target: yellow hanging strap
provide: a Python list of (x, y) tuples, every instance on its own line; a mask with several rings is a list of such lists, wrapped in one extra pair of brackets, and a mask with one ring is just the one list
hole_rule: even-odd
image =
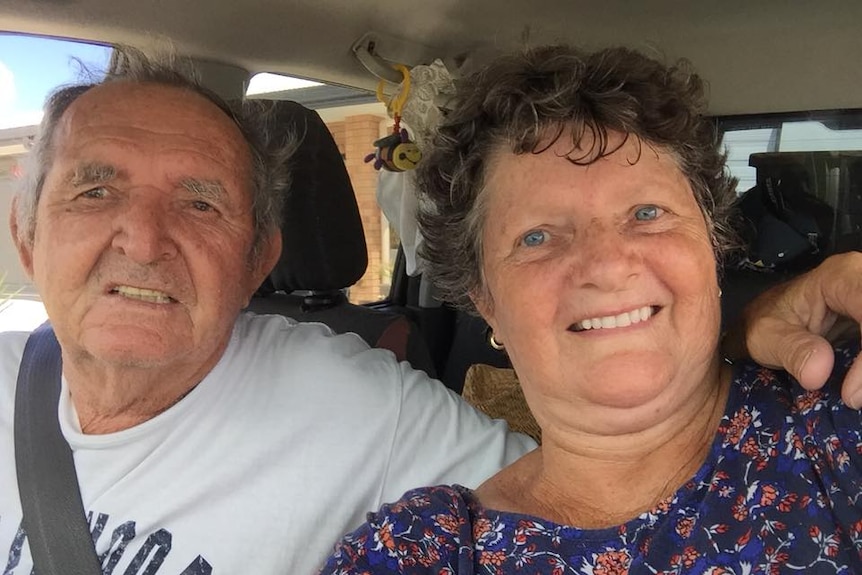
[(400, 121), (401, 113), (409, 95), (411, 80), (409, 69), (405, 66), (401, 64), (393, 64), (392, 67), (401, 72), (403, 79), (398, 92), (390, 98), (387, 98), (384, 93), (385, 80), (380, 80), (378, 84), (376, 93), (378, 100), (386, 105), (389, 114), (396, 119), (396, 122)]

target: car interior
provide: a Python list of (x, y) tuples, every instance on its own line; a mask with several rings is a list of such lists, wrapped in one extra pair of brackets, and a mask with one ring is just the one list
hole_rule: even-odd
[[(724, 322), (732, 324), (747, 301), (769, 286), (810, 268), (829, 254), (859, 248), (862, 237), (862, 67), (857, 63), (862, 50), (862, 3), (855, 0), (724, 2), (550, 0), (545, 2), (427, 0), (423, 3), (322, 0), (185, 0), (181, 2), (136, 2), (100, 0), (0, 0), (0, 34), (72, 40), (105, 45), (124, 43), (147, 49), (170, 47), (195, 59), (203, 82), (227, 98), (241, 98), (260, 73), (287, 76), (317, 83), (302, 88), (265, 90), (254, 96), (272, 101), (281, 128), (305, 135), (293, 162), (293, 182), (284, 215), (282, 258), (249, 307), (254, 311), (323, 322), (337, 332), (352, 332), (436, 377), (455, 392), (461, 392), (468, 369), (475, 364), (508, 367), (506, 353), (490, 346), (485, 322), (439, 300), (417, 264), (410, 224), (368, 203), (386, 174), (364, 160), (378, 137), (392, 131), (393, 119), (386, 109), (404, 89), (404, 68), (414, 74), (413, 95), (432, 107), (446, 105), (447, 87), (420, 79), (430, 72), (457, 80), (497, 53), (561, 41), (591, 49), (623, 44), (671, 61), (686, 57), (709, 84), (710, 110), (727, 149), (730, 168), (739, 179), (741, 252), (724, 263)], [(0, 126), (0, 161), (4, 147), (25, 143), (31, 132)], [(378, 292), (360, 296), (360, 282), (375, 273)], [(360, 121), (370, 136), (358, 142), (349, 141)], [(410, 124), (405, 113), (405, 124), (422, 148), (421, 126)], [(12, 166), (0, 162), (0, 183), (11, 181)], [(420, 92), (426, 86), (438, 89), (429, 96)]]

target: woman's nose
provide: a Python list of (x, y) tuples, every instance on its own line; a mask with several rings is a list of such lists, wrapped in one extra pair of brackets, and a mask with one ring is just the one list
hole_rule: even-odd
[(574, 280), (582, 287), (593, 288), (605, 291), (611, 291), (628, 288), (639, 272), (638, 258), (632, 242), (625, 235), (624, 231), (608, 225), (592, 224), (572, 243), (575, 247), (572, 262)]

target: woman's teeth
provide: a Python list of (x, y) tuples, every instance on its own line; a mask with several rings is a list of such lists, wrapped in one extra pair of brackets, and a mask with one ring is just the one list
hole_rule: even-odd
[(653, 310), (651, 306), (643, 306), (643, 307), (614, 316), (597, 317), (583, 320), (577, 323), (573, 326), (576, 331), (581, 331), (593, 329), (610, 329), (620, 327), (626, 327), (649, 319), (653, 314)]

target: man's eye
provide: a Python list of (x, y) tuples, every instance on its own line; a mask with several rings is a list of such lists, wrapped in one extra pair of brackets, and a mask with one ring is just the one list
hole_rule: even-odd
[(211, 211), (214, 209), (212, 205), (204, 201), (199, 200), (192, 202), (192, 206), (197, 210), (202, 212), (206, 212)]
[(542, 230), (533, 230), (524, 235), (522, 239), (522, 245), (529, 247), (533, 247), (541, 245), (548, 239), (548, 233)]
[(91, 189), (87, 190), (80, 194), (80, 197), (91, 199), (104, 199), (107, 195), (107, 190), (103, 187), (98, 187)]
[(662, 210), (656, 206), (652, 205), (648, 205), (637, 208), (634, 214), (635, 219), (642, 221), (654, 220), (661, 214)]

